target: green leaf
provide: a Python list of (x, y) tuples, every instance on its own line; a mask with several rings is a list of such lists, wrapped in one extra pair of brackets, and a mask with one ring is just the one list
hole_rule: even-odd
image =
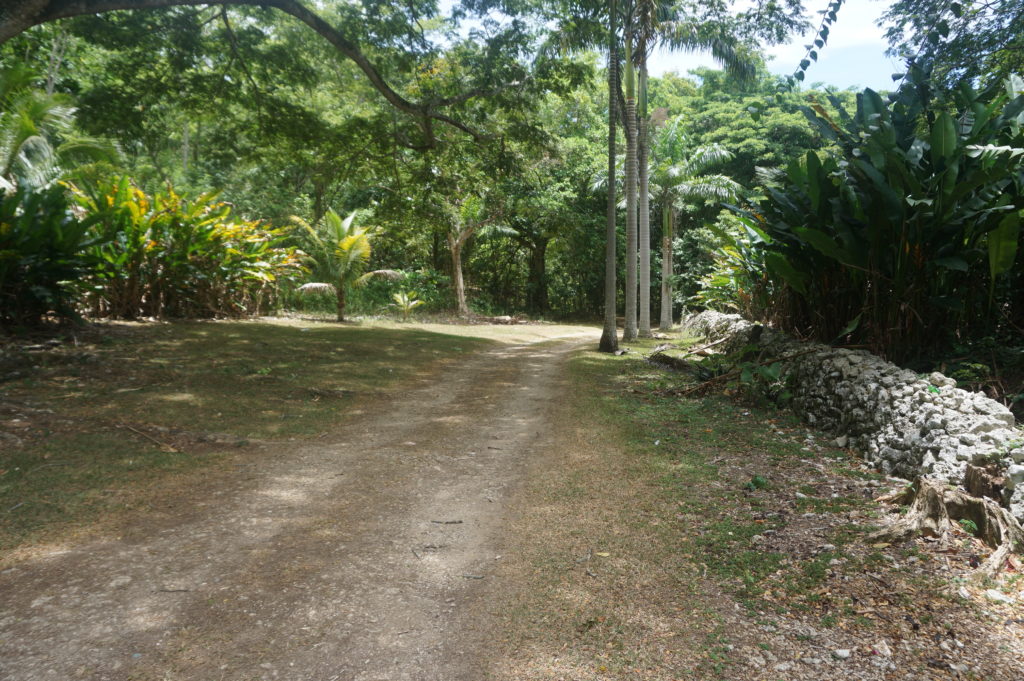
[(1010, 270), (1013, 266), (1016, 255), (1020, 230), (1020, 214), (1016, 212), (1007, 215), (1002, 219), (997, 227), (988, 234), (988, 250), (990, 269), (990, 274), (993, 279), (997, 276)]
[(782, 368), (782, 364), (779, 362), (761, 368), (761, 372), (763, 376), (771, 381), (778, 381), (781, 375)]
[(930, 137), (932, 162), (937, 165), (941, 161), (948, 161), (954, 157), (958, 141), (958, 137), (954, 120), (947, 112), (942, 112), (933, 124)]
[(946, 269), (958, 271), (967, 272), (969, 268), (968, 263), (962, 258), (958, 256), (948, 256), (944, 257), (938, 258), (933, 262), (937, 265)]
[(806, 164), (807, 186), (808, 194), (811, 200), (811, 207), (816, 213), (819, 209), (822, 190), (821, 184), (822, 180), (821, 175), (821, 163), (816, 153), (812, 151), (808, 151), (806, 155)]
[(831, 237), (820, 230), (804, 227), (794, 227), (792, 232), (808, 243), (819, 252), (836, 261), (848, 265), (858, 265), (852, 254), (841, 246)]
[(837, 341), (853, 332), (859, 326), (863, 313), (863, 312), (855, 316), (833, 340), (833, 342)]
[(807, 275), (796, 270), (791, 264), (781, 253), (771, 252), (765, 255), (765, 263), (770, 272), (778, 276), (788, 285), (799, 293), (806, 295), (806, 283)]

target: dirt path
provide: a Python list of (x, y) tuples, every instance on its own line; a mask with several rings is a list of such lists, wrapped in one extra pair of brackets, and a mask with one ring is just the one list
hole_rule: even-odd
[(213, 494), (181, 499), (180, 518), (148, 532), (79, 546), (20, 564), (0, 575), (0, 678), (15, 681), (42, 679), (290, 679), (306, 681), (480, 680), (483, 668), (478, 645), (488, 636), (487, 613), (478, 606), (493, 581), (488, 579), (501, 560), (496, 548), (511, 493), (529, 458), (547, 446), (551, 410), (565, 386), (562, 368), (576, 343), (566, 342), (508, 347), (481, 353), (355, 422), (330, 444), (277, 445), (239, 473), (237, 486)]

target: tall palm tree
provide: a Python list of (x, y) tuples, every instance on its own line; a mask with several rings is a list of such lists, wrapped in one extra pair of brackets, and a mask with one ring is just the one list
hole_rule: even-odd
[(624, 186), (626, 209), (626, 247), (625, 318), (623, 340), (632, 340), (638, 337), (637, 302), (637, 246), (638, 242), (637, 221), (638, 189), (637, 184), (638, 166), (636, 78), (633, 62), (634, 48), (631, 20), (628, 16), (624, 27), (625, 39), (624, 88), (625, 104), (623, 119), (626, 136), (625, 177)]
[[(605, 352), (616, 352), (618, 348), (616, 313), (617, 290), (616, 281), (617, 204), (615, 182), (609, 180), (607, 205), (605, 263), (604, 316), (602, 335), (599, 344), (599, 350)], [(619, 88), (618, 68), (619, 64), (618, 51), (617, 23), (618, 9), (616, 0), (609, 0), (608, 35), (608, 93), (609, 97), (608, 112), (608, 178), (614, 178), (616, 162), (616, 121), (618, 108), (617, 104)]]
[[(639, 72), (639, 101), (637, 123), (638, 197), (636, 201), (639, 249), (639, 300), (638, 335), (651, 336), (650, 294), (650, 214), (648, 182), (649, 124), (647, 90), (647, 60), (652, 50), (659, 45), (682, 51), (708, 51), (733, 74), (745, 79), (754, 74), (754, 64), (747, 49), (730, 32), (728, 26), (712, 21), (696, 21), (681, 15), (682, 7), (674, 0), (633, 0), (634, 4), (628, 18), (631, 24), (630, 32), (635, 42), (631, 57)], [(637, 293), (629, 288), (627, 281), (627, 310), (631, 297), (636, 299)], [(627, 255), (627, 280), (628, 276), (628, 265), (635, 257)], [(630, 319), (627, 313), (627, 330)]]
[(651, 337), (650, 296), (650, 256), (649, 159), (649, 125), (647, 84), (648, 80), (648, 56), (658, 40), (658, 31), (672, 10), (661, 0), (635, 0), (636, 4), (633, 15), (636, 37), (634, 60), (638, 69), (639, 103), (637, 115), (638, 198), (639, 290), (638, 334), (643, 337)]
[(374, 227), (360, 227), (355, 225), (356, 211), (343, 219), (330, 208), (322, 220), (314, 226), (294, 215), (291, 219), (300, 229), (298, 236), (307, 255), (315, 281), (299, 287), (302, 292), (334, 292), (336, 299), (337, 321), (344, 322), (348, 287), (360, 284), (375, 276), (398, 278), (403, 275), (393, 270), (379, 270), (365, 272), (371, 253), (371, 240), (375, 232)]
[(742, 187), (726, 175), (706, 173), (711, 167), (729, 160), (734, 156), (731, 152), (716, 144), (690, 149), (682, 131), (683, 115), (673, 119), (656, 135), (652, 150), (651, 177), (655, 202), (660, 208), (663, 222), (662, 237), (662, 268), (660, 328), (667, 331), (673, 327), (672, 304), (672, 279), (674, 267), (672, 247), (676, 226), (676, 214), (687, 202), (735, 200)]

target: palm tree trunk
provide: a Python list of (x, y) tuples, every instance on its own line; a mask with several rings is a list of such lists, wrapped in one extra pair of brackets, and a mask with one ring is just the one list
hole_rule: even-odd
[(337, 319), (338, 322), (345, 322), (346, 295), (344, 283), (340, 281), (336, 286)]
[(672, 289), (673, 261), (672, 243), (674, 236), (674, 207), (667, 200), (662, 207), (663, 222), (662, 253), (661, 309), (660, 330), (669, 331), (673, 326), (673, 293)]
[(637, 140), (636, 91), (632, 55), (633, 49), (631, 37), (627, 34), (624, 64), (625, 72), (625, 108), (624, 123), (626, 134), (626, 153), (624, 190), (626, 194), (626, 251), (625, 324), (623, 340), (632, 340), (637, 338), (637, 179)]
[(609, 0), (609, 11), (608, 90), (609, 97), (608, 114), (608, 191), (606, 233), (604, 305), (604, 324), (598, 350), (605, 352), (615, 352), (618, 348), (616, 317), (616, 300), (617, 296), (616, 275), (616, 235), (617, 207), (615, 185), (616, 134), (617, 96), (618, 92), (617, 21), (617, 0)]
[(651, 337), (651, 303), (650, 299), (651, 277), (651, 263), (648, 180), (648, 155), (647, 70), (646, 49), (641, 49), (640, 53), (641, 61), (639, 69), (639, 103), (638, 126), (638, 229), (639, 251), (639, 336), (644, 337)]

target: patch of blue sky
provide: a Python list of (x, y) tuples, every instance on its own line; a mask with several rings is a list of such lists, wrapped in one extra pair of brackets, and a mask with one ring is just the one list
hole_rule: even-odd
[[(892, 74), (903, 70), (901, 60), (884, 55), (887, 45), (884, 36), (884, 30), (876, 23), (889, 4), (876, 0), (846, 0), (830, 33), (830, 38), (824, 49), (819, 50), (819, 58), (807, 69), (805, 83), (810, 85), (821, 84), (840, 88), (890, 90), (893, 86)], [(771, 46), (766, 49), (769, 71), (781, 75), (792, 74), (806, 54), (805, 45), (812, 41), (817, 27), (817, 15), (812, 15), (813, 28), (806, 34), (785, 45)], [(702, 67), (719, 68), (709, 53), (670, 53), (659, 49), (652, 56), (649, 67), (653, 76), (672, 71), (684, 76), (692, 69)], [(826, 0), (818, 0), (823, 8)]]

